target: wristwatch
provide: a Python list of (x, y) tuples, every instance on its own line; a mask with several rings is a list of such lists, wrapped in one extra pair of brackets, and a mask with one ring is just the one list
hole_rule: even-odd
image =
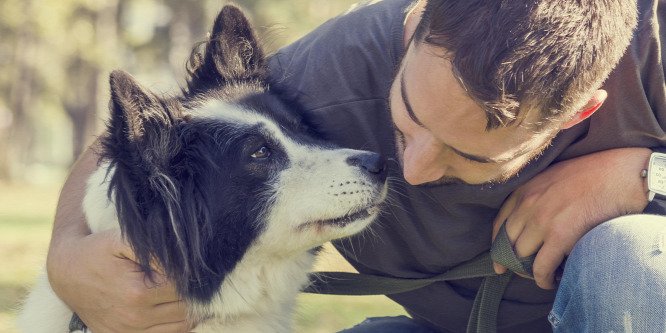
[(666, 200), (666, 154), (657, 152), (652, 152), (647, 169), (648, 193), (648, 201), (652, 202), (655, 199)]

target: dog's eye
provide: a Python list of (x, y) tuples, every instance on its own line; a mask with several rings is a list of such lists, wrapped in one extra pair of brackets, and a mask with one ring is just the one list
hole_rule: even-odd
[(263, 146), (260, 148), (251, 155), (252, 158), (259, 159), (264, 159), (268, 158), (271, 154), (270, 150), (265, 146)]

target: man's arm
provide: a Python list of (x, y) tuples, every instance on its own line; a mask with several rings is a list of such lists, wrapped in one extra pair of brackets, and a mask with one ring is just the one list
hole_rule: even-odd
[[(493, 239), (506, 219), (507, 232), (518, 257), (525, 257), (537, 253), (533, 268), (535, 280), (542, 289), (553, 289), (556, 285), (555, 271), (575, 245), (587, 232), (601, 223), (613, 218), (632, 213), (640, 213), (648, 205), (646, 181), (639, 174), (647, 165), (652, 150), (645, 148), (621, 148), (591, 154), (554, 164), (515, 191), (504, 203), (494, 222)], [(507, 269), (495, 263), (495, 272), (502, 273)]]
[(57, 207), (47, 262), (47, 270), (50, 283), (57, 295), (80, 316), (87, 326), (97, 333), (116, 332), (187, 332), (189, 327), (185, 320), (186, 316), (184, 305), (179, 301), (172, 285), (164, 280), (152, 286), (132, 259), (132, 251), (122, 240), (118, 231), (109, 231), (91, 234), (86, 222), (82, 207), (82, 203), (85, 192), (87, 179), (97, 168), (98, 156), (91, 147), (81, 157), (74, 167), (63, 187)]
[[(82, 203), (85, 192), (87, 180), (97, 168), (97, 161), (99, 157), (93, 152), (93, 148), (88, 148), (82, 155), (76, 163), (71, 173), (68, 177), (62, 189), (57, 207), (49, 253), (49, 259), (53, 253), (51, 252), (56, 248), (77, 240), (89, 234), (90, 231), (86, 223), (82, 207)], [(50, 271), (52, 267), (48, 267)]]

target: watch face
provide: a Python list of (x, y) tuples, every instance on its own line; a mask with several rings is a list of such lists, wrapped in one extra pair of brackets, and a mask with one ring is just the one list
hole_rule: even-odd
[(653, 153), (650, 159), (648, 178), (648, 186), (649, 190), (657, 193), (662, 195), (666, 195), (666, 154)]

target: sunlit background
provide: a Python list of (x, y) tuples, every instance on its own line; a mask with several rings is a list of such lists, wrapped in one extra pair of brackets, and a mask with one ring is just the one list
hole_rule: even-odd
[[(73, 162), (100, 131), (108, 111), (108, 75), (112, 69), (121, 68), (131, 73), (142, 83), (155, 91), (164, 93), (177, 92), (184, 76), (184, 64), (193, 44), (203, 39), (224, 1), (192, 0), (0, 0), (0, 333), (12, 332), (12, 319), (20, 300), (43, 264), (49, 239), (51, 225), (59, 190)], [(238, 4), (246, 10), (269, 52), (297, 39), (322, 22), (346, 10), (355, 0), (238, 0)], [(300, 298), (299, 312), (296, 318), (296, 332), (334, 332), (353, 325), (368, 316), (400, 314), (402, 310), (383, 297), (342, 297), (305, 295)], [(318, 268), (346, 270), (350, 268), (331, 250), (326, 250)]]

